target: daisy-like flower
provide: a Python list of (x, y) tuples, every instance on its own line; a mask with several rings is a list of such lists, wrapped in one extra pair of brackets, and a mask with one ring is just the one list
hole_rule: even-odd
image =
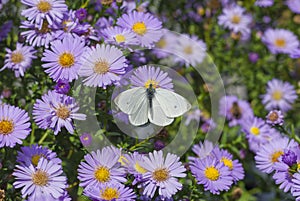
[(200, 120), (201, 115), (201, 111), (197, 108), (196, 109), (189, 111), (186, 115), (185, 113), (186, 118), (185, 125), (188, 126), (191, 122), (192, 120), (196, 120), (194, 121), (199, 122)]
[(80, 140), (84, 147), (85, 146), (90, 146), (92, 143), (92, 138), (91, 134), (87, 133), (83, 133), (80, 137)]
[(203, 159), (207, 157), (207, 156), (211, 156), (212, 157), (213, 155), (212, 150), (217, 146), (210, 141), (206, 140), (202, 143), (201, 143), (193, 145), (192, 150), (197, 156), (198, 157), (194, 157), (190, 156), (187, 158), (191, 161), (193, 161), (197, 159)]
[(109, 27), (102, 31), (102, 33), (105, 39), (105, 42), (116, 45), (124, 47), (126, 47), (130, 45), (137, 45), (139, 44), (139, 40), (138, 39), (132, 30), (124, 28), (118, 27)]
[(42, 26), (43, 20), (47, 20), (47, 21), (51, 26), (53, 23), (53, 21), (61, 21), (64, 12), (67, 12), (67, 5), (65, 4), (65, 0), (21, 0), (21, 3), (29, 7), (29, 8), (22, 10), (21, 15), (25, 16), (32, 23), (34, 23), (38, 25), (40, 30)]
[(291, 191), (293, 196), (296, 197), (296, 201), (299, 201), (300, 199), (300, 173), (295, 173), (293, 176), (292, 182), (293, 182), (292, 190)]
[(233, 179), (235, 182), (243, 179), (245, 175), (244, 174), (244, 170), (241, 163), (240, 164), (238, 160), (233, 160), (233, 155), (228, 152), (227, 150), (221, 149), (218, 147), (216, 147), (213, 151), (213, 153), (216, 159), (217, 159), (226, 166), (228, 167), (231, 172), (231, 175)]
[(160, 68), (151, 66), (142, 66), (134, 70), (133, 74), (130, 78), (131, 83), (133, 87), (142, 87), (149, 88), (149, 87), (151, 83), (153, 88), (162, 88), (170, 90), (173, 90), (173, 86), (172, 79), (169, 77), (167, 72), (163, 72)]
[(274, 0), (256, 0), (255, 5), (259, 6), (260, 7), (269, 7), (273, 5), (274, 4)]
[(182, 189), (182, 184), (178, 182), (177, 177), (184, 177), (187, 175), (184, 173), (186, 170), (180, 161), (179, 157), (173, 154), (168, 153), (165, 159), (162, 151), (154, 151), (153, 153), (149, 153), (149, 156), (144, 158), (144, 163), (143, 161), (141, 165), (147, 172), (143, 174), (143, 178), (144, 182), (143, 183), (144, 189), (143, 194), (153, 198), (154, 195), (158, 187), (158, 194), (165, 198), (171, 198), (177, 191)]
[(143, 175), (144, 174), (148, 171), (140, 165), (144, 162), (144, 155), (137, 153), (139, 152), (135, 152), (133, 153), (127, 154), (123, 157), (125, 157), (124, 162), (125, 160), (125, 166), (127, 170), (128, 173), (133, 175), (135, 178), (132, 184), (134, 185), (139, 182), (142, 181)]
[(78, 169), (78, 178), (80, 181), (80, 186), (85, 187), (90, 186), (88, 185), (95, 186), (100, 186), (101, 184), (114, 183), (122, 183), (127, 181), (125, 177), (126, 172), (124, 168), (121, 167), (121, 163), (118, 162), (120, 157), (113, 152), (112, 150), (106, 147), (101, 150), (94, 151), (84, 156), (85, 162), (81, 162)]
[(298, 146), (298, 144), (293, 140), (288, 139), (290, 138), (285, 137), (284, 138), (276, 139), (269, 142), (260, 147), (259, 151), (256, 154), (255, 159), (256, 163), (256, 167), (262, 171), (263, 172), (270, 174), (274, 169), (273, 167), (275, 163), (279, 161), (280, 157), (284, 154), (284, 150), (289, 148)]
[(133, 11), (133, 12), (127, 14), (123, 14), (117, 21), (117, 25), (124, 28), (130, 29), (134, 32), (137, 37), (139, 41), (141, 46), (146, 47), (153, 47), (155, 42), (158, 42), (163, 34), (162, 29), (162, 24), (159, 20), (149, 13), (146, 13)]
[(63, 16), (62, 21), (55, 21), (54, 26), (55, 30), (55, 34), (54, 34), (56, 39), (60, 39), (61, 40), (65, 38), (66, 37), (75, 37), (79, 36), (75, 33), (74, 33), (76, 29), (79, 25), (79, 21), (76, 17), (75, 15), (75, 11), (71, 10), (68, 10), (70, 11), (64, 13)]
[(240, 124), (249, 118), (253, 117), (253, 113), (252, 109), (250, 105), (247, 101), (238, 99), (238, 97), (234, 96), (225, 96), (220, 99), (220, 109), (219, 111), (220, 115), (225, 116), (226, 118), (229, 122), (229, 126), (235, 126)]
[(273, 179), (274, 179), (276, 184), (279, 185), (279, 188), (286, 192), (290, 191), (292, 187), (294, 184), (292, 180), (293, 178), (293, 174), (297, 172), (297, 167), (296, 170), (292, 170), (295, 168), (291, 168), (286, 164), (282, 162), (276, 162), (274, 166), (275, 174), (274, 172)]
[(55, 90), (55, 92), (62, 94), (66, 94), (68, 93), (70, 89), (70, 85), (68, 81), (66, 80), (58, 80), (58, 81), (54, 88)]
[(297, 98), (297, 95), (293, 85), (287, 82), (283, 82), (282, 80), (277, 79), (273, 79), (267, 83), (267, 87), (266, 94), (262, 95), (262, 102), (267, 110), (278, 109), (279, 109), (284, 112), (286, 112), (292, 108), (292, 104), (294, 103)]
[(51, 78), (56, 81), (61, 80), (59, 79), (67, 80), (70, 82), (78, 78), (78, 71), (81, 65), (80, 58), (85, 49), (85, 43), (78, 37), (75, 38), (71, 37), (65, 37), (62, 41), (60, 40), (53, 41), (51, 44), (51, 50), (47, 50), (43, 53), (43, 57), (41, 60), (46, 63), (41, 66), (46, 69), (45, 72), (48, 73)]
[(289, 54), (293, 53), (299, 46), (299, 42), (297, 36), (292, 33), (291, 31), (283, 29), (267, 29), (262, 37), (262, 42), (266, 44), (269, 50), (272, 54), (282, 53)]
[(83, 80), (85, 85), (95, 87), (101, 87), (106, 88), (106, 86), (111, 85), (117, 83), (120, 79), (119, 75), (125, 74), (127, 65), (126, 60), (121, 50), (113, 46), (101, 45), (97, 44), (96, 47), (87, 48), (85, 53), (82, 56), (82, 61), (81, 59), (82, 66), (79, 71), (79, 75), (83, 77), (88, 77)]
[(266, 117), (266, 122), (269, 124), (273, 126), (276, 125), (283, 125), (284, 120), (284, 116), (280, 110), (273, 110), (271, 111), (270, 111)]
[(50, 42), (52, 42), (54, 38), (54, 28), (47, 23), (47, 21), (43, 21), (42, 27), (39, 29), (34, 26), (36, 25), (27, 21), (23, 21), (20, 27), (28, 30), (21, 32), (21, 36), (22, 36), (26, 38), (26, 42), (33, 46), (35, 46), (39, 47), (43, 46), (47, 48), (49, 47)]
[(124, 200), (128, 201), (132, 201), (136, 200), (136, 196), (133, 190), (128, 187), (125, 187), (124, 185), (117, 183), (110, 183), (108, 184), (103, 184), (99, 186), (93, 186), (91, 185), (85, 188), (84, 193), (84, 194), (93, 199), (100, 201), (124, 201)]
[[(259, 145), (268, 142), (268, 139), (271, 137), (270, 130), (271, 132), (271, 128), (268, 124), (267, 125), (263, 119), (256, 117), (254, 117), (247, 120), (242, 124), (242, 129), (244, 133), (245, 131), (249, 144)], [(251, 147), (254, 152), (258, 151), (259, 147), (257, 146), (251, 146)]]
[(286, 3), (290, 10), (295, 13), (300, 14), (300, 2), (297, 0), (287, 0)]
[(66, 182), (66, 177), (61, 175), (63, 172), (60, 164), (56, 164), (43, 158), (42, 157), (38, 164), (36, 168), (32, 164), (28, 167), (17, 165), (15, 171), (14, 169), (13, 175), (16, 181), (13, 184), (15, 188), (22, 188), (22, 198), (29, 196), (29, 200), (42, 200), (52, 198), (53, 200), (57, 199), (62, 196), (66, 187), (67, 187)]
[(13, 51), (7, 48), (5, 48), (5, 49), (7, 53), (5, 57), (4, 65), (2, 69), (0, 69), (0, 71), (1, 71), (7, 68), (10, 69), (11, 69), (15, 72), (15, 76), (17, 77), (24, 76), (25, 71), (30, 67), (31, 67), (32, 59), (38, 58), (34, 55), (36, 52), (36, 50), (31, 46), (26, 46), (19, 43), (17, 43), (15, 51), (14, 49)]
[(225, 190), (229, 190), (233, 182), (233, 179), (230, 172), (229, 168), (222, 163), (217, 160), (217, 159), (209, 157), (207, 157), (203, 159), (195, 159), (197, 160), (191, 162), (190, 165), (191, 171), (193, 175), (196, 179), (198, 184), (202, 184), (204, 185), (204, 189), (205, 191), (209, 191), (213, 194), (219, 194), (221, 190), (222, 191)]
[(203, 62), (203, 61), (206, 56), (206, 49), (207, 49), (206, 45), (203, 41), (198, 39), (197, 36), (193, 36), (189, 37), (190, 36), (184, 34), (177, 38), (177, 43), (175, 43), (173, 52), (177, 55), (179, 55), (174, 58), (176, 62), (182, 62), (186, 64), (186, 65), (190, 65), (194, 66)]
[(234, 6), (226, 7), (223, 9), (223, 13), (218, 17), (218, 24), (224, 26), (224, 27), (229, 29), (235, 33), (240, 33), (244, 36), (246, 36), (250, 34), (251, 32), (250, 25), (252, 22), (252, 18), (250, 15), (246, 14), (245, 13), (245, 9), (237, 5), (232, 5)]
[(63, 94), (59, 94), (53, 91), (48, 91), (48, 93), (42, 96), (42, 99), (38, 99), (34, 105), (33, 112), (33, 118), (37, 124), (40, 128), (45, 129), (51, 128), (56, 136), (60, 132), (62, 127), (65, 127), (69, 133), (74, 134), (74, 127), (72, 121), (73, 119), (80, 120), (85, 120), (87, 115), (78, 113), (79, 107), (74, 98)]
[(178, 38), (175, 34), (168, 30), (164, 29), (163, 30), (163, 35), (159, 41), (155, 44), (155, 48), (151, 51), (157, 56), (155, 57), (160, 58), (158, 59), (164, 58), (170, 55), (170, 53), (173, 53), (174, 51), (175, 44), (178, 42)]
[(44, 147), (40, 146), (36, 144), (34, 145), (21, 147), (21, 151), (18, 151), (17, 160), (17, 162), (24, 166), (28, 167), (31, 164), (35, 166), (37, 166), (41, 158), (43, 158), (56, 164), (60, 164), (61, 162), (62, 161), (58, 158), (56, 153), (46, 147)]
[(26, 138), (30, 132), (31, 131), (28, 113), (26, 111), (14, 106), (3, 104), (4, 105), (0, 105), (0, 148), (5, 146), (9, 147), (13, 147), (17, 144), (22, 144), (22, 140)]

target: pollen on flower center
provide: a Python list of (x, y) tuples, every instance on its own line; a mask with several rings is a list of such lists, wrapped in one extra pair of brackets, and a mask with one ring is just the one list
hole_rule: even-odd
[(147, 28), (144, 22), (136, 22), (132, 27), (132, 29), (135, 33), (139, 35), (143, 35), (147, 32)]
[(241, 109), (238, 104), (237, 102), (234, 102), (231, 108), (230, 107), (230, 112), (236, 119), (240, 119), (242, 115), (242, 113)]
[(48, 183), (49, 177), (47, 173), (41, 170), (39, 170), (35, 172), (32, 176), (32, 180), (33, 184), (40, 186), (44, 186)]
[(40, 158), (43, 156), (41, 155), (37, 154), (33, 156), (32, 155), (31, 161), (33, 165), (37, 166)]
[(183, 52), (189, 55), (193, 53), (193, 50), (191, 46), (186, 46), (183, 51), (185, 51)]
[(251, 127), (250, 131), (251, 133), (252, 134), (256, 136), (260, 134), (260, 129), (256, 127)]
[(275, 40), (275, 46), (282, 48), (286, 46), (286, 40), (284, 39), (279, 38)]
[(277, 101), (278, 101), (282, 99), (282, 92), (280, 91), (275, 91), (274, 93), (273, 91), (272, 98)]
[(219, 171), (214, 167), (213, 166), (211, 167), (206, 168), (204, 173), (206, 178), (213, 181), (219, 180), (218, 179), (220, 175)]
[(103, 60), (96, 62), (94, 68), (94, 72), (98, 74), (104, 74), (108, 72), (109, 71), (109, 67), (110, 67), (108, 62), (106, 61), (101, 61)]
[(66, 52), (62, 53), (59, 57), (59, 61), (57, 62), (64, 68), (69, 68), (74, 65), (75, 61), (73, 54)]
[(273, 122), (277, 121), (279, 117), (277, 113), (278, 112), (273, 112), (269, 115), (268, 119)]
[(40, 12), (45, 13), (51, 10), (52, 7), (50, 3), (46, 1), (39, 1), (39, 4), (38, 2), (37, 7)]
[(40, 30), (38, 30), (39, 33), (44, 34), (49, 33), (51, 30), (51, 28), (49, 28), (49, 25), (47, 21), (45, 20), (43, 20), (42, 27)]
[(24, 57), (22, 53), (18, 52), (13, 52), (11, 55), (11, 61), (16, 64), (18, 64), (22, 62), (23, 60), (24, 62)]
[(163, 38), (159, 40), (156, 44), (157, 47), (160, 48), (164, 48), (167, 44), (166, 40)]
[(112, 0), (101, 0), (101, 4), (104, 5), (109, 5), (114, 1)]
[(120, 194), (116, 188), (111, 188), (109, 187), (104, 190), (101, 190), (101, 198), (108, 201), (115, 199), (118, 199)]
[(225, 166), (227, 166), (231, 171), (233, 168), (233, 164), (232, 160), (229, 159), (225, 157), (222, 157), (221, 162), (223, 162)]
[(156, 169), (152, 174), (154, 180), (158, 182), (162, 182), (167, 180), (169, 177), (169, 171), (167, 169), (163, 168), (159, 169)]
[(103, 166), (102, 166), (97, 169), (96, 170), (94, 173), (95, 178), (99, 181), (99, 182), (104, 183), (110, 180), (110, 173), (109, 169)]
[(124, 35), (120, 34), (117, 34), (115, 37), (116, 42), (119, 43), (125, 42), (126, 39)]
[(273, 163), (278, 162), (278, 158), (285, 153), (282, 151), (278, 151), (273, 153), (271, 158), (272, 162)]
[(136, 162), (134, 168), (135, 166), (135, 170), (140, 173), (143, 174), (147, 172), (146, 168), (145, 170), (142, 166), (140, 166), (138, 162)]
[(150, 79), (146, 81), (144, 85), (146, 89), (147, 87), (147, 90), (150, 86), (150, 84), (152, 84), (152, 88), (155, 88), (153, 89), (158, 88), (158, 82), (154, 80)]
[(68, 108), (65, 106), (60, 106), (56, 111), (56, 115), (60, 118), (65, 120), (66, 119), (70, 116), (70, 112)]
[(12, 121), (5, 120), (1, 120), (3, 121), (0, 121), (0, 134), (5, 135), (10, 134), (14, 129), (14, 125)]
[(241, 20), (241, 17), (237, 15), (235, 15), (231, 18), (231, 22), (235, 24), (239, 24)]

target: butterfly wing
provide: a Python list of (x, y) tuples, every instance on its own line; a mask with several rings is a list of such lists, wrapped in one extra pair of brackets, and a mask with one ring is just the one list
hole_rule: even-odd
[(175, 118), (168, 118), (162, 109), (156, 98), (154, 97), (152, 100), (152, 108), (149, 108), (148, 115), (148, 117), (151, 123), (152, 123), (159, 126), (166, 126), (172, 123), (174, 119)]
[(134, 87), (136, 88), (129, 89), (119, 94), (114, 100), (115, 103), (118, 108), (123, 112), (130, 115), (136, 113), (137, 109), (140, 108), (140, 104), (145, 100), (142, 100), (146, 97), (147, 99), (145, 88), (141, 87)]
[(135, 111), (135, 113), (129, 115), (129, 121), (132, 125), (136, 126), (140, 126), (146, 124), (148, 121), (148, 115), (149, 105), (149, 101), (146, 94), (144, 94), (137, 100), (132, 100), (138, 102), (138, 104), (135, 104), (137, 107)]
[(185, 98), (180, 95), (168, 90), (160, 88), (158, 88), (157, 90), (156, 88), (155, 98), (157, 99), (158, 103), (161, 107), (161, 108), (167, 117), (172, 118), (174, 118), (182, 115), (189, 110), (190, 110), (191, 106), (191, 105)]

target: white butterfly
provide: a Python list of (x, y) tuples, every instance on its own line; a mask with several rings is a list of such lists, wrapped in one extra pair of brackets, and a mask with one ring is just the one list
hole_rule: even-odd
[(148, 121), (148, 118), (151, 123), (160, 126), (166, 126), (172, 123), (175, 117), (178, 117), (182, 115), (190, 109), (191, 105), (184, 97), (169, 90), (161, 88), (154, 89), (151, 85), (149, 88), (140, 87), (136, 87), (125, 91), (121, 93), (116, 97), (114, 101), (118, 108), (124, 113), (128, 114), (130, 123), (135, 126), (145, 125)]

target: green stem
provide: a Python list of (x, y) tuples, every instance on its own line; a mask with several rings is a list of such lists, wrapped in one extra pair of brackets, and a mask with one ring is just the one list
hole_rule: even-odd
[(34, 127), (33, 125), (32, 130), (30, 137), (30, 144), (33, 144), (35, 139), (35, 135), (34, 137), (35, 131), (35, 125)]
[(147, 142), (150, 138), (148, 138), (136, 144), (129, 149), (131, 151), (133, 151), (138, 147), (142, 145)]
[(45, 139), (46, 139), (48, 135), (51, 131), (52, 130), (47, 130), (43, 136), (39, 141), (38, 144), (42, 144)]

